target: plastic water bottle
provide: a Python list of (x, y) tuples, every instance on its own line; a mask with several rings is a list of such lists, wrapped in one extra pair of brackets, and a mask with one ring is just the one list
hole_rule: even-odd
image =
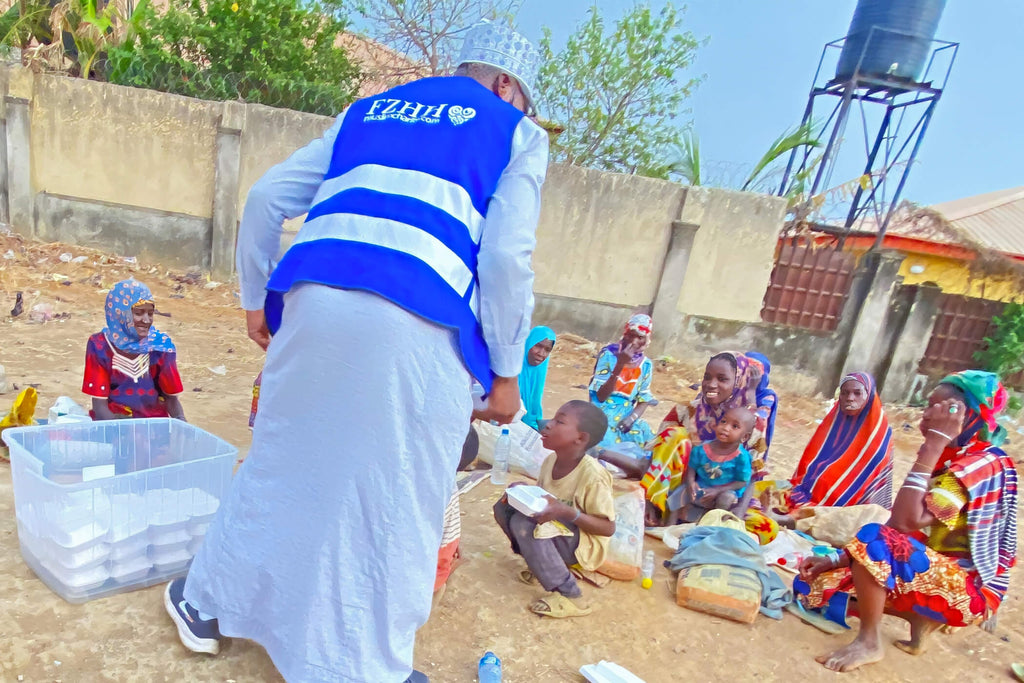
[(777, 563), (781, 566), (785, 566), (795, 570), (797, 569), (804, 558), (803, 554), (795, 552), (790, 552), (780, 557)]
[(492, 484), (503, 486), (507, 484), (511, 449), (511, 440), (508, 427), (502, 429), (501, 435), (497, 440), (495, 445), (493, 466), (491, 472), (490, 479)]
[(645, 589), (649, 589), (653, 584), (653, 577), (655, 558), (653, 550), (647, 550), (644, 555), (642, 566), (642, 587)]
[(478, 683), (502, 683), (502, 671), (500, 659), (492, 652), (488, 651), (480, 660), (478, 670)]

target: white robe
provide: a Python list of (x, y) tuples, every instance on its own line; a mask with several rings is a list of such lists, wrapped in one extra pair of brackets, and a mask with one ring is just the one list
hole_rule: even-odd
[(471, 379), (456, 349), (452, 332), (413, 315), (374, 294), (306, 284), (285, 295), (284, 320), (268, 351), (252, 447), (191, 568), (185, 590), (186, 599), (200, 610), (217, 618), (222, 635), (252, 639), (264, 646), (279, 671), (290, 682), (354, 681), (372, 683), (401, 683), (411, 674), (415, 633), (429, 615), (443, 520), (471, 414)]

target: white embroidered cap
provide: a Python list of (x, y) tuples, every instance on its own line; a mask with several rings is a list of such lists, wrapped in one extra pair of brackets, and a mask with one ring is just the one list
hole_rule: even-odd
[(534, 106), (533, 87), (538, 74), (540, 62), (539, 54), (534, 46), (525, 37), (506, 26), (483, 20), (467, 31), (457, 64), (478, 63), (489, 65), (500, 69), (515, 78), (519, 83), (530, 106)]

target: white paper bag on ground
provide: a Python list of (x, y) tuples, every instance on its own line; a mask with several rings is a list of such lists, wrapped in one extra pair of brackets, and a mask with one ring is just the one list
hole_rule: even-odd
[(580, 674), (590, 683), (646, 683), (640, 678), (620, 665), (607, 661), (603, 660), (596, 664), (583, 665), (580, 670)]
[[(508, 428), (512, 444), (509, 465), (510, 471), (521, 473), (536, 479), (539, 475), (541, 464), (553, 452), (544, 448), (540, 440), (540, 434), (519, 419), (526, 413), (521, 409), (513, 423), (503, 426)], [(478, 459), (492, 465), (496, 440), (501, 434), (502, 426), (496, 426), (480, 420), (474, 423), (480, 439)]]
[(616, 480), (613, 485), (613, 494), (615, 506), (615, 534), (611, 537), (605, 562), (598, 568), (597, 572), (614, 579), (628, 581), (635, 579), (640, 575), (643, 558), (644, 514), (644, 491), (636, 481)]
[(797, 530), (837, 547), (842, 547), (852, 541), (859, 529), (870, 523), (886, 523), (891, 512), (878, 504), (866, 504), (843, 507), (814, 507), (797, 509), (792, 515), (796, 520)]

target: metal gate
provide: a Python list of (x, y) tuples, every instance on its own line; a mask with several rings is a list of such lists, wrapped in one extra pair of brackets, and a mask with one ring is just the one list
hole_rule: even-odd
[(1003, 313), (1006, 303), (956, 295), (944, 294), (940, 302), (939, 311), (931, 337), (920, 365), (920, 372), (929, 375), (938, 375), (978, 367), (973, 355), (984, 347), (983, 339), (993, 331), (992, 317)]
[(832, 246), (818, 248), (789, 241), (780, 245), (767, 292), (764, 299), (761, 316), (765, 322), (787, 325), (817, 331), (831, 332), (837, 328), (851, 285), (857, 259), (852, 253), (836, 249)]

